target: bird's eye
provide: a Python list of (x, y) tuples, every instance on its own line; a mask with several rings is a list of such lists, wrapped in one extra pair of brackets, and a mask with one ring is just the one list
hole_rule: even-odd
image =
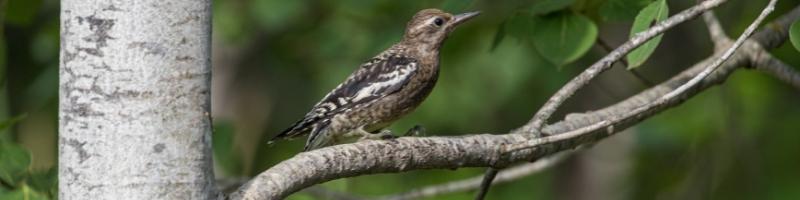
[(435, 20), (434, 18), (434, 24), (437, 26), (442, 26), (444, 22), (444, 20), (440, 18), (436, 18)]

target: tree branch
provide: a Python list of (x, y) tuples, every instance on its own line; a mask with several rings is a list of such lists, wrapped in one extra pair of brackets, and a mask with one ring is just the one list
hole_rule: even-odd
[(619, 60), (625, 55), (637, 47), (643, 44), (654, 37), (662, 33), (678, 24), (692, 19), (700, 14), (725, 2), (725, 0), (706, 0), (665, 20), (646, 30), (637, 34), (619, 47), (592, 65), (565, 85), (544, 104), (529, 123), (522, 127), (522, 131), (528, 133), (538, 133), (540, 128), (544, 125), (549, 118), (564, 101), (575, 93), (579, 89), (586, 85), (597, 75), (610, 68), (611, 64)]
[(703, 18), (707, 26), (709, 33), (710, 38), (714, 44), (715, 51), (720, 51), (726, 47), (731, 42), (729, 37), (725, 33), (718, 19), (712, 11), (709, 11), (703, 14)]
[(653, 102), (648, 103), (643, 106), (639, 107), (628, 113), (621, 115), (615, 116), (610, 119), (604, 120), (582, 128), (565, 133), (546, 137), (519, 144), (512, 145), (507, 148), (509, 152), (513, 152), (525, 149), (538, 147), (545, 144), (556, 143), (561, 141), (572, 140), (578, 137), (585, 137), (588, 133), (595, 132), (604, 128), (612, 129), (608, 133), (613, 134), (613, 125), (623, 120), (628, 119), (646, 112), (652, 112), (652, 110), (664, 104), (677, 98), (690, 89), (698, 85), (704, 79), (731, 57), (741, 45), (745, 43), (768, 14), (774, 10), (774, 6), (777, 0), (771, 0), (754, 22), (750, 24), (746, 30), (742, 34), (733, 45), (732, 45), (699, 73), (686, 82), (675, 89), (665, 94)]
[[(419, 199), (436, 196), (444, 194), (467, 191), (475, 189), (482, 185), (483, 181), (483, 175), (466, 179), (450, 182), (438, 185), (429, 186), (398, 194), (381, 197), (376, 199), (387, 200), (410, 200)], [(559, 163), (567, 157), (572, 154), (572, 151), (567, 151), (550, 156), (536, 161), (536, 162), (521, 164), (521, 165), (505, 169), (497, 174), (495, 179), (492, 185), (513, 181), (544, 170)]]
[(788, 38), (788, 30), (791, 23), (797, 20), (800, 16), (800, 6), (797, 6), (787, 13), (775, 20), (770, 23), (766, 24), (765, 28), (761, 31), (753, 35), (753, 40), (757, 41), (766, 49), (772, 49), (777, 48), (783, 44)]
[(485, 173), (483, 176), (482, 180), (479, 185), (479, 189), (477, 194), (476, 195), (475, 200), (483, 200), (488, 193), (489, 190), (492, 185), (494, 180), (501, 169), (495, 168), (489, 168)]
[(791, 66), (785, 63), (774, 57), (767, 52), (763, 52), (757, 55), (753, 59), (753, 67), (758, 70), (773, 76), (778, 79), (788, 84), (793, 87), (797, 90), (800, 90), (800, 73)]
[[(539, 138), (535, 140), (552, 140), (536, 147), (508, 153), (508, 146), (529, 141), (530, 134), (526, 132), (516, 132), (504, 135), (495, 135), (485, 134), (456, 137), (405, 137), (388, 141), (366, 141), (329, 147), (299, 154), (265, 171), (244, 185), (236, 192), (230, 195), (234, 199), (279, 199), (303, 188), (329, 180), (366, 174), (400, 172), (423, 169), (450, 169), (464, 167), (473, 167), (506, 166), (510, 163), (540, 158), (568, 149), (575, 148), (583, 144), (594, 142), (631, 126), (657, 113), (679, 104), (706, 89), (725, 80), (730, 73), (750, 62), (753, 54), (764, 51), (760, 44), (775, 44), (779, 41), (785, 41), (786, 32), (768, 28), (758, 34), (749, 42), (745, 42), (742, 47), (717, 69), (697, 83), (697, 87), (690, 87), (684, 92), (658, 106), (636, 115), (611, 123), (606, 130), (597, 130), (565, 140), (552, 141), (554, 136), (583, 128), (630, 112), (660, 98), (695, 77), (719, 56), (721, 52), (715, 53), (714, 57), (707, 59), (684, 71), (667, 81), (618, 103), (597, 111), (569, 115), (562, 121), (544, 127), (541, 132), (552, 137)], [(784, 37), (769, 36), (770, 32)], [(773, 48), (778, 45), (763, 45), (768, 48)]]
[[(652, 87), (656, 84), (648, 80), (635, 69), (628, 69), (628, 64), (627, 60), (623, 59), (620, 59), (619, 61), (625, 69), (629, 72), (638, 80), (644, 85), (648, 87)], [(598, 37), (597, 42), (598, 46), (599, 46), (607, 53), (611, 53), (614, 49), (606, 41), (601, 38)]]
[[(524, 125), (520, 130), (535, 136), (539, 136), (540, 130), (550, 117), (564, 101), (570, 97), (578, 90), (586, 85), (597, 75), (605, 71), (611, 67), (613, 63), (620, 60), (625, 55), (637, 47), (678, 24), (689, 20), (704, 12), (725, 2), (725, 0), (706, 0), (695, 6), (673, 16), (640, 33), (638, 33), (632, 38), (591, 66), (565, 85), (540, 108), (528, 124)], [(493, 168), (489, 168), (484, 177), (484, 183), (480, 189), (475, 199), (482, 200), (487, 193), (495, 175), (497, 174), (499, 169)], [(637, 72), (632, 71), (638, 78), (643, 79)], [(647, 85), (652, 87), (652, 84)]]

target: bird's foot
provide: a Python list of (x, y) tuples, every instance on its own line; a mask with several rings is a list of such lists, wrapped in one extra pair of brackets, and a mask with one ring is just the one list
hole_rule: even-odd
[(377, 134), (380, 139), (385, 140), (389, 140), (397, 138), (390, 130), (385, 130), (387, 129), (383, 130), (378, 133)]
[(426, 130), (425, 128), (420, 125), (416, 125), (410, 129), (406, 132), (404, 136), (420, 136), (425, 134)]
[(393, 136), (395, 135), (389, 130), (384, 129), (379, 132), (375, 133), (369, 133), (362, 136), (359, 140), (385, 140), (397, 138), (397, 136)]
[(390, 133), (390, 134), (381, 135), (380, 138), (380, 139), (385, 140), (392, 140), (398, 138), (398, 136), (396, 136)]

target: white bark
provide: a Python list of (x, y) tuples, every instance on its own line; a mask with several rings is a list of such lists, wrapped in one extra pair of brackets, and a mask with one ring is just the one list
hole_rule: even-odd
[(59, 110), (59, 199), (209, 199), (215, 197), (211, 165), (210, 128), (210, 0), (138, 0), (134, 1), (82, 0), (61, 0), (61, 48)]

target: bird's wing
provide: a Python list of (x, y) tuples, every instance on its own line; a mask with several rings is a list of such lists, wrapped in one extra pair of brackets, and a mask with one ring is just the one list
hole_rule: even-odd
[(307, 113), (305, 117), (272, 139), (272, 140), (289, 137), (294, 137), (308, 131), (318, 124), (327, 124), (331, 116), (344, 111), (366, 105), (374, 101), (398, 91), (403, 88), (417, 71), (419, 67), (419, 62), (415, 59), (409, 57), (397, 55), (383, 55), (372, 59), (363, 65), (343, 82), (330, 92)]

